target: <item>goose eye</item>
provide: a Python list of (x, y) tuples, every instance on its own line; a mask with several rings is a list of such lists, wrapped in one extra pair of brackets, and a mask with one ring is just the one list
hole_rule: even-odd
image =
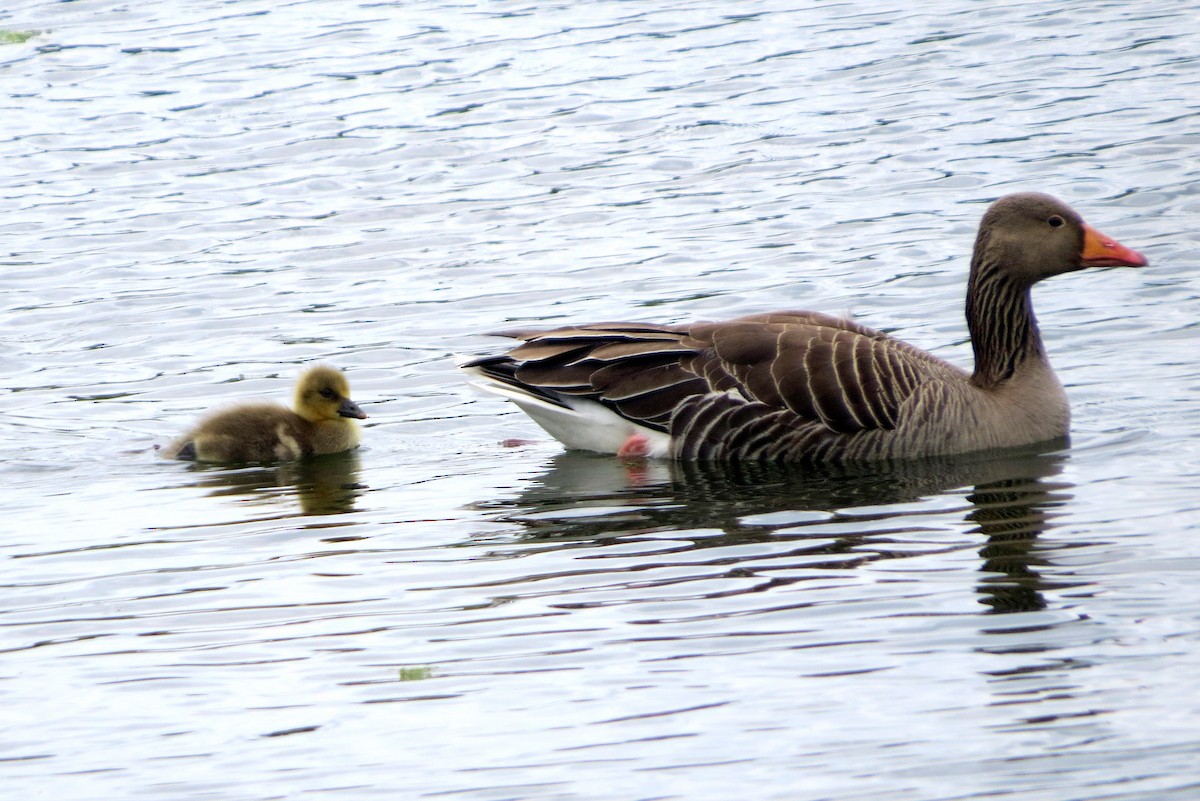
[(335, 398), (335, 394), (333, 390), (329, 388), (324, 388), (320, 390), (319, 394), (324, 398), (331, 400)]
[(1065, 223), (1062, 217), (1056, 215), (1050, 217), (1047, 221), (1050, 226), (1056, 228), (1061, 226)]

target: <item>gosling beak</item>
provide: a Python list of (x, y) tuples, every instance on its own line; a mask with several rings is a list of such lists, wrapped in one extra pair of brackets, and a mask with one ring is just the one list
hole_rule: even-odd
[(357, 404), (348, 398), (342, 400), (338, 408), (337, 412), (339, 416), (351, 418), (364, 419), (368, 417)]
[(1084, 240), (1081, 261), (1082, 267), (1110, 267), (1117, 266), (1140, 267), (1148, 265), (1148, 261), (1142, 254), (1123, 245), (1085, 223), (1083, 224)]

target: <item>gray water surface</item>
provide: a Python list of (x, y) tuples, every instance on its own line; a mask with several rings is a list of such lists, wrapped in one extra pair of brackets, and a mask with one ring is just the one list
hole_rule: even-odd
[[(622, 2), (556, 3), (150, 2), (16, 0), (0, 10), (0, 30), (37, 33), (0, 46), (0, 702), (4, 717), (0, 778), (6, 797), (61, 799), (457, 798), (491, 799), (1192, 799), (1200, 789), (1200, 372), (1196, 360), (1200, 199), (1200, 31), (1195, 3), (806, 3)], [(961, 298), (974, 230), (987, 201), (1026, 188), (1060, 195), (1097, 227), (1149, 256), (1149, 269), (1092, 271), (1051, 280), (1034, 294), (1049, 352), (1073, 402), (1070, 448), (846, 473), (644, 464), (564, 452), (510, 405), (472, 392), (455, 373), (454, 357), (499, 348), (484, 332), (519, 325), (622, 319), (677, 321), (800, 307), (846, 314), (969, 365)], [(153, 453), (210, 408), (245, 398), (286, 398), (301, 366), (320, 359), (345, 368), (367, 419), (361, 451), (278, 467), (214, 468), (166, 462)]]

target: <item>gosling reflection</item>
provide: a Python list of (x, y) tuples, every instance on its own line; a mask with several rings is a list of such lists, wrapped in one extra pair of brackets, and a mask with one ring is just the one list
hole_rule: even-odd
[(245, 496), (246, 500), (260, 499), (264, 502), (276, 502), (281, 495), (293, 496), (298, 502), (303, 515), (321, 515), (340, 514), (354, 511), (356, 501), (366, 488), (358, 480), (361, 459), (356, 451), (339, 452), (268, 466), (236, 469), (199, 465), (193, 468), (196, 479), (194, 486), (209, 489), (212, 496)]
[[(551, 468), (515, 500), (481, 505), (500, 511), (499, 519), (520, 525), (525, 538), (550, 541), (605, 540), (670, 532), (673, 539), (695, 531), (689, 550), (725, 547), (741, 543), (798, 541), (808, 568), (823, 566), (811, 558), (822, 552), (835, 557), (826, 566), (839, 569), (871, 559), (899, 559), (946, 547), (942, 542), (914, 548), (911, 541), (929, 512), (895, 507), (935, 496), (960, 496), (969, 507), (964, 517), (985, 540), (977, 589), (990, 614), (1044, 609), (1047, 585), (1036, 568), (1045, 564), (1036, 539), (1050, 524), (1053, 509), (1070, 500), (1069, 486), (1052, 480), (1061, 473), (1064, 455), (1024, 452), (969, 459), (947, 459), (872, 465), (859, 468), (657, 462), (629, 465), (615, 459), (568, 452), (556, 458)], [(822, 512), (820, 534), (805, 534), (804, 512)], [(904, 543), (904, 547), (886, 547), (892, 540)], [(857, 520), (867, 524), (855, 531)]]

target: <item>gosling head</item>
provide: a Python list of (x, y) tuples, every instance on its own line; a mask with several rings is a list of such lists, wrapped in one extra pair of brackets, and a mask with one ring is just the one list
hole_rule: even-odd
[(303, 373), (297, 383), (295, 394), (295, 410), (297, 414), (311, 422), (317, 423), (346, 418), (364, 419), (368, 417), (356, 403), (351, 400), (349, 385), (345, 375), (338, 369), (325, 365), (317, 365)]

